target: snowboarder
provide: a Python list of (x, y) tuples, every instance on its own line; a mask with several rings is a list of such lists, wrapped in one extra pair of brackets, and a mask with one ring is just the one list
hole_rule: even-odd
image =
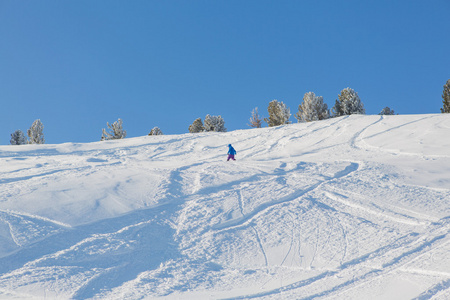
[(231, 158), (234, 162), (235, 159), (234, 156), (235, 156), (237, 152), (236, 151), (232, 146), (231, 144), (228, 145), (229, 149), (228, 153), (228, 157), (227, 161), (229, 161)]

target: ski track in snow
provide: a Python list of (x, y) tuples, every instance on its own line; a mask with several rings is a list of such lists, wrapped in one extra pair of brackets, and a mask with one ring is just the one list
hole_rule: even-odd
[[(242, 225), (250, 221), (260, 213), (266, 210), (270, 209), (274, 206), (287, 202), (295, 200), (316, 189), (327, 181), (321, 181), (304, 189), (296, 191), (290, 195), (274, 201), (265, 203), (257, 207), (251, 212), (237, 219), (231, 220), (227, 222), (214, 226), (213, 229), (222, 231), (231, 229), (238, 226)], [(343, 170), (336, 173), (333, 178), (329, 179), (329, 181), (336, 180), (349, 174), (352, 172), (356, 171), (358, 167), (358, 163), (351, 163)]]
[[(449, 131), (449, 116), (426, 115), (422, 116), (350, 116), (316, 122), (225, 133), (206, 133), (138, 138), (88, 144), (0, 146), (0, 298), (117, 299), (361, 299), (378, 295), (382, 299), (403, 292), (406, 299), (444, 299), (450, 295), (450, 260), (446, 258), (450, 247), (450, 179), (447, 174), (450, 167), (449, 141), (436, 138)], [(225, 162), (226, 147), (231, 142), (238, 151), (237, 162)], [(397, 289), (384, 288), (393, 280), (402, 283)], [(424, 141), (436, 141), (441, 146), (425, 145)]]
[[(342, 289), (365, 283), (366, 281), (373, 280), (373, 277), (383, 276), (386, 272), (392, 272), (410, 261), (413, 260), (427, 252), (432, 251), (428, 248), (438, 245), (447, 238), (450, 227), (450, 223), (443, 228), (439, 228), (438, 232), (433, 234), (429, 233), (429, 237), (417, 236), (412, 235), (402, 237), (397, 243), (384, 247), (378, 249), (372, 253), (343, 264), (336, 270), (327, 271), (315, 277), (273, 290), (261, 293), (239, 297), (236, 299), (244, 299), (257, 298), (277, 294), (295, 289), (297, 295), (305, 295), (304, 291), (297, 291), (302, 288), (308, 289), (314, 284), (326, 286), (329, 284), (325, 281), (335, 281), (332, 288), (320, 292), (306, 297), (302, 297), (298, 299), (314, 299), (318, 297), (329, 296), (340, 291)], [(348, 276), (341, 275), (341, 273), (352, 273), (352, 279), (339, 284), (335, 283), (344, 280), (336, 280), (337, 277), (348, 278)], [(388, 261), (384, 264), (379, 266), (375, 263), (381, 258)], [(364, 263), (368, 270), (362, 270), (354, 267)], [(404, 248), (408, 249), (413, 248), (403, 253)], [(444, 273), (444, 277), (450, 274)], [(445, 288), (449, 287), (445, 284)], [(436, 288), (431, 289), (436, 291)]]

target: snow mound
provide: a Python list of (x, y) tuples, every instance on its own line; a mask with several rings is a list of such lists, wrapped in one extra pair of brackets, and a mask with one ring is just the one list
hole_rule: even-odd
[[(222, 133), (202, 133), (167, 136), (150, 136), (85, 144), (0, 146), (0, 298), (117, 299), (314, 299), (450, 299), (450, 141), (450, 115), (441, 115), (369, 116), (356, 115), (314, 122)], [(237, 161), (225, 162), (229, 143), (237, 150)]]

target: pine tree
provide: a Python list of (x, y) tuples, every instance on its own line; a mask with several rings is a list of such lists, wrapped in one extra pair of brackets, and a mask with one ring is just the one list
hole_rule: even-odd
[(189, 127), (189, 132), (192, 133), (197, 133), (205, 131), (205, 129), (202, 122), (201, 118), (197, 118)]
[(158, 127), (154, 127), (150, 132), (148, 135), (150, 136), (153, 135), (163, 135), (163, 134), (160, 128)]
[(256, 107), (256, 108), (252, 110), (252, 116), (249, 120), (250, 123), (249, 126), (255, 128), (261, 128), (262, 126), (262, 120), (259, 115), (258, 111), (258, 107)]
[(339, 101), (340, 100), (335, 100), (335, 104), (333, 108), (332, 109), (332, 116), (335, 117), (341, 116), (345, 114), (344, 113), (342, 109), (341, 104)]
[(388, 107), (386, 107), (377, 115), (395, 115), (395, 114), (394, 110), (392, 110)]
[(365, 114), (364, 106), (360, 99), (358, 95), (354, 90), (350, 88), (345, 88), (347, 89), (342, 90), (338, 96), (339, 100), (336, 100), (335, 105), (332, 110), (333, 112), (333, 116), (338, 117), (338, 116), (356, 114)]
[(101, 139), (102, 141), (107, 140), (118, 139), (122, 139), (126, 137), (126, 132), (123, 128), (123, 122), (119, 117), (118, 121), (117, 121), (112, 124), (107, 123), (107, 127), (109, 128), (111, 132), (107, 132), (106, 129), (102, 129), (102, 135)]
[(323, 96), (316, 96), (313, 92), (309, 92), (304, 94), (303, 100), (303, 104), (299, 105), (297, 114), (294, 115), (298, 122), (307, 122), (321, 120), (329, 118), (329, 112), (327, 104), (323, 103)]
[(269, 127), (277, 126), (286, 124), (290, 124), (289, 118), (291, 117), (290, 110), (283, 102), (279, 102), (276, 100), (274, 100), (269, 103), (268, 110), (269, 118), (264, 118), (264, 121), (267, 122)]
[(225, 122), (221, 116), (211, 116), (208, 114), (205, 118), (204, 123), (204, 127), (205, 131), (224, 132), (228, 131), (227, 130), (224, 126)]
[(441, 112), (444, 113), (450, 113), (450, 78), (446, 83), (443, 88), (443, 92), (442, 96), (443, 100), (443, 108), (441, 108)]
[(19, 130), (16, 130), (12, 135), (11, 133), (11, 137), (10, 144), (13, 145), (22, 145), (27, 144), (27, 140), (25, 135), (23, 131)]
[(41, 119), (36, 119), (38, 120), (35, 120), (30, 128), (27, 132), (29, 139), (28, 143), (31, 144), (44, 144), (45, 142), (43, 131), (44, 126), (40, 120)]

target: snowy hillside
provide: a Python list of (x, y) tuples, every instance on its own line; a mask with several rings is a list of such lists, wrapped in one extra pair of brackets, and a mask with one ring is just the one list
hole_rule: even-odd
[[(221, 133), (208, 133), (144, 137), (84, 144), (0, 146), (0, 298), (117, 299), (254, 299), (450, 299), (450, 115), (383, 116), (350, 116), (316, 122)], [(229, 142), (238, 150), (237, 161), (225, 162)]]

